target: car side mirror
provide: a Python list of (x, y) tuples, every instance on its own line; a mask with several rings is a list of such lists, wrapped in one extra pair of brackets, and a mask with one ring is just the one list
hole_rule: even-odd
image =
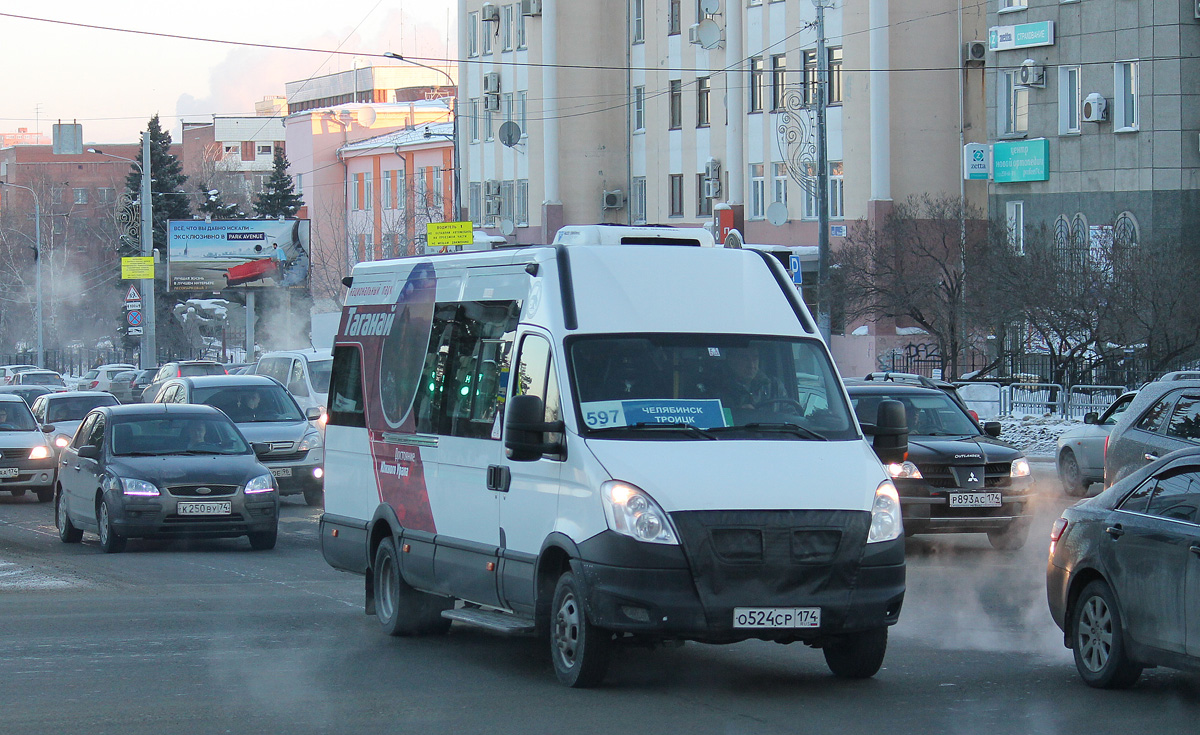
[(46, 434), (54, 433), (56, 427), (52, 424), (46, 424), (41, 426), (41, 431)]
[(1083, 422), (1086, 424), (1097, 424), (1099, 416), (1097, 412), (1087, 412), (1083, 418)]
[(305, 412), (306, 419), (313, 421), (319, 420), (321, 416), (322, 412), (319, 407), (308, 407)]
[(904, 461), (908, 450), (908, 431), (906, 413), (903, 403), (893, 400), (880, 401), (877, 411), (877, 417), (873, 432), (873, 448), (882, 463), (890, 464)]
[(564, 429), (563, 421), (545, 422), (545, 407), (541, 398), (533, 395), (519, 395), (509, 400), (506, 407), (505, 432), (505, 446), (507, 458), (514, 461), (536, 461), (544, 455), (561, 453), (563, 447), (557, 442), (546, 442), (545, 433), (561, 433)]
[(80, 458), (95, 459), (99, 459), (101, 452), (99, 447), (94, 445), (85, 445), (78, 449), (77, 454)]
[(1002, 425), (999, 421), (988, 421), (983, 424), (984, 433), (992, 437), (998, 437), (1001, 435)]

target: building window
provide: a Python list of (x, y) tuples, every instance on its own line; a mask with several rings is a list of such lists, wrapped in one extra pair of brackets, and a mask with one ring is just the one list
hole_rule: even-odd
[(683, 215), (683, 203), (684, 199), (683, 188), (683, 174), (671, 174), (669, 177), (669, 216), (674, 217), (679, 217)]
[(647, 201), (646, 178), (643, 176), (632, 178), (632, 188), (630, 200), (630, 213), (632, 224), (636, 225), (645, 224), (647, 220)]
[(1138, 61), (1124, 61), (1114, 64), (1114, 103), (1113, 120), (1114, 132), (1136, 131), (1139, 127), (1138, 85)]
[(529, 222), (529, 182), (527, 179), (517, 180), (516, 197), (515, 226), (528, 226)]
[(518, 11), (516, 18), (516, 49), (523, 50), (527, 48), (526, 23), (526, 16)]
[(681, 0), (669, 0), (668, 17), (668, 35), (679, 35), (681, 32)]
[(444, 200), (445, 183), (442, 167), (436, 166), (432, 168), (433, 187), (432, 191), (431, 202), (440, 207)]
[(826, 105), (842, 104), (843, 99), (842, 73), (843, 61), (843, 50), (840, 46), (827, 49), (828, 59), (828, 83), (826, 93)]
[(260, 157), (266, 156), (267, 157), (273, 157), (274, 152), (273, 147), (270, 143), (263, 144), (261, 143), (257, 145), (257, 155)]
[[(115, 188), (99, 188), (97, 191), (97, 199), (99, 204), (109, 204), (116, 201)], [(299, 192), (299, 185), (297, 185), (297, 192)]]
[(86, 205), (88, 202), (88, 190), (85, 188), (73, 188), (73, 203), (76, 205)]
[(471, 182), (469, 186), (469, 197), (468, 212), (470, 220), (477, 225), (482, 223), (481, 210), (482, 186), (480, 182)]
[(363, 185), (363, 174), (359, 173), (355, 173), (352, 178), (351, 195), (351, 210), (358, 210), (362, 209)]
[(501, 7), (502, 27), (501, 38), (503, 51), (511, 51), (513, 47), (514, 25), (514, 5), (506, 5)]
[(816, 165), (812, 162), (806, 162), (804, 165), (804, 179), (811, 185), (804, 187), (804, 199), (802, 215), (803, 219), (808, 220), (817, 219), (818, 204), (817, 199), (817, 189), (818, 183), (816, 179)]
[(515, 221), (515, 186), (513, 181), (502, 181), (500, 198), (501, 202), (501, 220)]
[(748, 6), (761, 6), (762, 4), (762, 0), (748, 0)]
[(764, 62), (762, 57), (754, 57), (749, 60), (750, 67), (749, 84), (749, 112), (753, 113), (762, 111), (764, 102)]
[(710, 124), (710, 101), (711, 83), (709, 77), (698, 77), (696, 80), (697, 98), (697, 127), (708, 127)]
[(635, 86), (633, 92), (632, 119), (633, 128), (634, 132), (644, 132), (645, 128), (645, 86)]
[(502, 107), (502, 112), (505, 122), (512, 122), (514, 114), (514, 97), (513, 93), (509, 92), (507, 93), (503, 93), (501, 97)]
[(1000, 5), (999, 9), (1001, 12), (1008, 11), (1023, 10), (1027, 8), (1028, 4), (1028, 0), (1000, 0)]
[(516, 110), (514, 118), (520, 127), (522, 137), (526, 137), (529, 134), (526, 128), (527, 122), (527, 91), (518, 91), (516, 94)]
[(1080, 90), (1080, 74), (1081, 68), (1077, 66), (1064, 66), (1059, 68), (1059, 135), (1077, 134), (1081, 132), (1081, 122), (1080, 111), (1081, 107)]
[(998, 106), (998, 129), (1001, 137), (1016, 137), (1023, 136), (1027, 133), (1028, 125), (1028, 111), (1029, 89), (1019, 85), (1019, 71), (1006, 71), (1001, 73), (1000, 78)]
[(491, 30), (490, 21), (483, 21), (481, 26), (482, 54), (485, 55), (490, 55), (492, 52), (492, 40), (493, 38)]
[(762, 219), (765, 215), (765, 189), (764, 164), (750, 164), (750, 210), (749, 217), (753, 219)]
[(787, 201), (787, 193), (788, 175), (787, 166), (785, 163), (777, 162), (772, 164), (773, 172), (773, 202), (783, 203), (786, 207)]
[(771, 107), (772, 111), (780, 111), (784, 108), (785, 100), (786, 70), (786, 54), (779, 54), (771, 57)]
[(706, 217), (712, 215), (712, 199), (706, 194), (706, 186), (707, 180), (704, 173), (698, 173), (696, 176), (697, 194), (696, 217)]
[(484, 130), (485, 140), (489, 142), (493, 140), (493, 117), (492, 110), (484, 110)]
[(375, 255), (373, 239), (373, 234), (365, 234), (363, 237), (363, 243), (365, 258), (366, 261), (375, 261)]
[(818, 79), (817, 56), (815, 50), (807, 50), (803, 52), (803, 74), (804, 102), (806, 106), (812, 106), (816, 104), (818, 92)]
[(240, 145), (236, 143), (225, 143), (223, 146), (223, 157), (229, 157), (237, 155), (240, 153)]
[(829, 208), (829, 218), (834, 219), (844, 219), (844, 186), (843, 165), (841, 161), (829, 162), (828, 194)]
[(1017, 255), (1024, 255), (1024, 228), (1023, 201), (1011, 201), (1006, 203), (1006, 217), (1008, 244)]
[(468, 57), (475, 57), (479, 55), (478, 38), (479, 16), (478, 12), (468, 13), (467, 33), (468, 37)]
[(644, 42), (644, 0), (633, 0), (632, 19), (633, 28), (632, 29), (632, 42), (636, 44)]
[(1137, 221), (1132, 213), (1125, 211), (1116, 218), (1113, 229), (1113, 245), (1117, 248), (1126, 248), (1137, 247), (1139, 240), (1139, 229)]
[(675, 130), (680, 128), (682, 124), (681, 84), (681, 80), (669, 80), (669, 129)]
[(381, 182), (381, 193), (382, 209), (389, 210), (395, 208), (393, 199), (394, 195), (393, 184), (392, 171), (383, 171)]

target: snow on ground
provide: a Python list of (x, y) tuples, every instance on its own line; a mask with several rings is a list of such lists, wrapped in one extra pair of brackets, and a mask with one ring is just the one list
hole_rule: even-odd
[(999, 419), (1002, 425), (1000, 438), (1021, 450), (1032, 459), (1053, 459), (1055, 455), (1057, 438), (1063, 431), (1083, 423), (1076, 419), (1069, 419), (1055, 415), (1040, 416), (1004, 417)]

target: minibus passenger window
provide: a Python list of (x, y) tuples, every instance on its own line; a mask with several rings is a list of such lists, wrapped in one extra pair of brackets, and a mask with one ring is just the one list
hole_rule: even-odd
[(337, 346), (334, 351), (333, 372), (329, 401), (329, 425), (365, 427), (365, 421), (362, 382), (361, 359), (359, 350), (353, 346)]

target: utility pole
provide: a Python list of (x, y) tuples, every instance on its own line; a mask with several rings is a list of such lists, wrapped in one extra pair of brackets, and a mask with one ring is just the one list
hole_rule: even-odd
[[(151, 193), (151, 146), (149, 128), (143, 135), (140, 200), (141, 230), (141, 256), (154, 257)], [(157, 356), (155, 322), (155, 278), (141, 280), (141, 287), (143, 303), (144, 331), (141, 342), (141, 351), (140, 362), (143, 369), (157, 368)]]
[(816, 124), (817, 130), (817, 171), (818, 245), (818, 328), (826, 344), (830, 340), (831, 328), (829, 285), (829, 193), (826, 109), (828, 94), (828, 62), (825, 39), (824, 10), (832, 4), (832, 0), (813, 0), (817, 16), (817, 42), (816, 46), (817, 66)]
[(31, 187), (0, 181), (0, 186), (6, 186), (22, 189), (29, 191), (34, 200), (35, 210), (35, 261), (36, 305), (37, 356), (36, 363), (37, 367), (44, 368), (44, 344), (42, 270), (42, 255), (40, 225), (40, 203), (36, 191)]

